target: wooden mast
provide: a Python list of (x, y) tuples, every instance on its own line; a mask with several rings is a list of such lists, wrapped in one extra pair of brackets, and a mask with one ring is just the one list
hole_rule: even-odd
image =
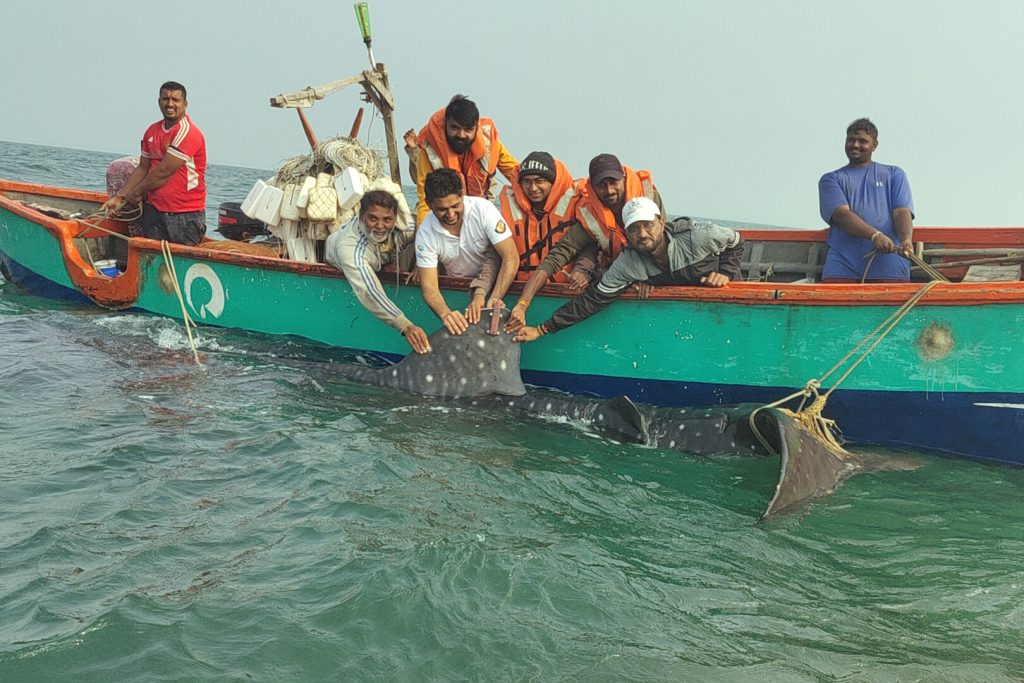
[(365, 3), (356, 3), (355, 8), (364, 42), (367, 47), (371, 68), (356, 75), (336, 80), (317, 86), (310, 86), (295, 93), (278, 95), (270, 98), (270, 105), (279, 108), (297, 108), (310, 144), (315, 145), (315, 137), (301, 109), (308, 108), (328, 95), (355, 84), (361, 85), (365, 99), (374, 105), (384, 121), (389, 167), (391, 178), (396, 183), (401, 183), (397, 141), (394, 129), (393, 114), (395, 106), (388, 80), (387, 69), (383, 63), (374, 63), (371, 45), (368, 10)]

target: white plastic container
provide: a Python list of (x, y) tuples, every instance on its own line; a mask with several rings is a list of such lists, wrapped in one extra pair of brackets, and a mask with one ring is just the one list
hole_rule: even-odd
[(299, 208), (297, 202), (300, 190), (300, 186), (293, 183), (285, 184), (283, 191), (283, 197), (280, 214), (282, 220), (297, 221), (300, 219)]
[(284, 195), (283, 191), (278, 188), (266, 184), (259, 196), (254, 211), (253, 218), (271, 226), (277, 226), (280, 221), (281, 215), (281, 207)]
[(259, 199), (263, 192), (268, 186), (263, 180), (257, 180), (241, 204), (241, 211), (250, 218), (256, 219), (255, 209), (259, 203)]
[(345, 212), (354, 208), (358, 203), (365, 192), (365, 187), (362, 174), (353, 167), (348, 167), (335, 178), (334, 183), (338, 198), (339, 207), (341, 212)]
[(299, 187), (299, 191), (296, 199), (296, 203), (300, 211), (304, 211), (308, 205), (309, 199), (309, 190), (316, 186), (316, 178), (311, 176), (307, 176)]

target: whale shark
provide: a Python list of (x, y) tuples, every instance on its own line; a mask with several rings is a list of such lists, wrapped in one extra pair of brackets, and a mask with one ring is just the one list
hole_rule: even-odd
[(465, 333), (453, 336), (443, 327), (429, 336), (431, 352), (424, 354), (411, 353), (396, 364), (380, 367), (351, 364), (331, 364), (331, 373), (352, 380), (427, 396), (468, 400), (472, 406), (507, 408), (538, 416), (565, 418), (585, 423), (603, 436), (617, 441), (700, 456), (733, 455), (780, 458), (780, 474), (762, 518), (767, 519), (802, 507), (815, 498), (831, 493), (843, 480), (860, 472), (912, 469), (920, 463), (910, 460), (853, 453), (822, 438), (788, 411), (754, 404), (700, 408), (670, 408), (639, 406), (625, 395), (603, 400), (544, 390), (528, 392), (520, 376), (521, 345), (500, 330), (507, 315), (506, 309), (487, 310), (491, 320), (469, 326)]

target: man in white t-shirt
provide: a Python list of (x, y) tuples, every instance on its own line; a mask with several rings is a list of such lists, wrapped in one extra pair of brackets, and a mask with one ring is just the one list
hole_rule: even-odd
[[(458, 173), (450, 169), (438, 169), (427, 175), (424, 185), (425, 199), (431, 211), (419, 226), (416, 237), (416, 261), (424, 300), (440, 319), (451, 334), (463, 334), (469, 325), (478, 323), (486, 299), (490, 308), (504, 306), (502, 299), (514, 279), (519, 266), (520, 256), (510, 231), (497, 208), (487, 199), (464, 196), (461, 179)], [(447, 275), (474, 278), (472, 299), (465, 313), (449, 308), (439, 289), (438, 263), (443, 264)], [(496, 280), (489, 297), (485, 295), (490, 282), (480, 280), (481, 268), (496, 255), (501, 260)]]

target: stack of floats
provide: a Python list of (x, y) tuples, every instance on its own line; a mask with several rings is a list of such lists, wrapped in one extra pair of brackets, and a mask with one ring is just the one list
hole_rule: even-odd
[(310, 155), (292, 158), (282, 163), (274, 177), (266, 181), (258, 180), (242, 203), (241, 210), (246, 215), (267, 225), (269, 231), (281, 241), (286, 257), (296, 261), (317, 262), (316, 242), (323, 240), (343, 226), (358, 213), (360, 198), (370, 190), (383, 190), (393, 195), (398, 202), (399, 210), (396, 223), (401, 226), (412, 225), (412, 217), (406, 200), (399, 185), (383, 175), (379, 156), (352, 138), (341, 137), (328, 140), (318, 145)]

